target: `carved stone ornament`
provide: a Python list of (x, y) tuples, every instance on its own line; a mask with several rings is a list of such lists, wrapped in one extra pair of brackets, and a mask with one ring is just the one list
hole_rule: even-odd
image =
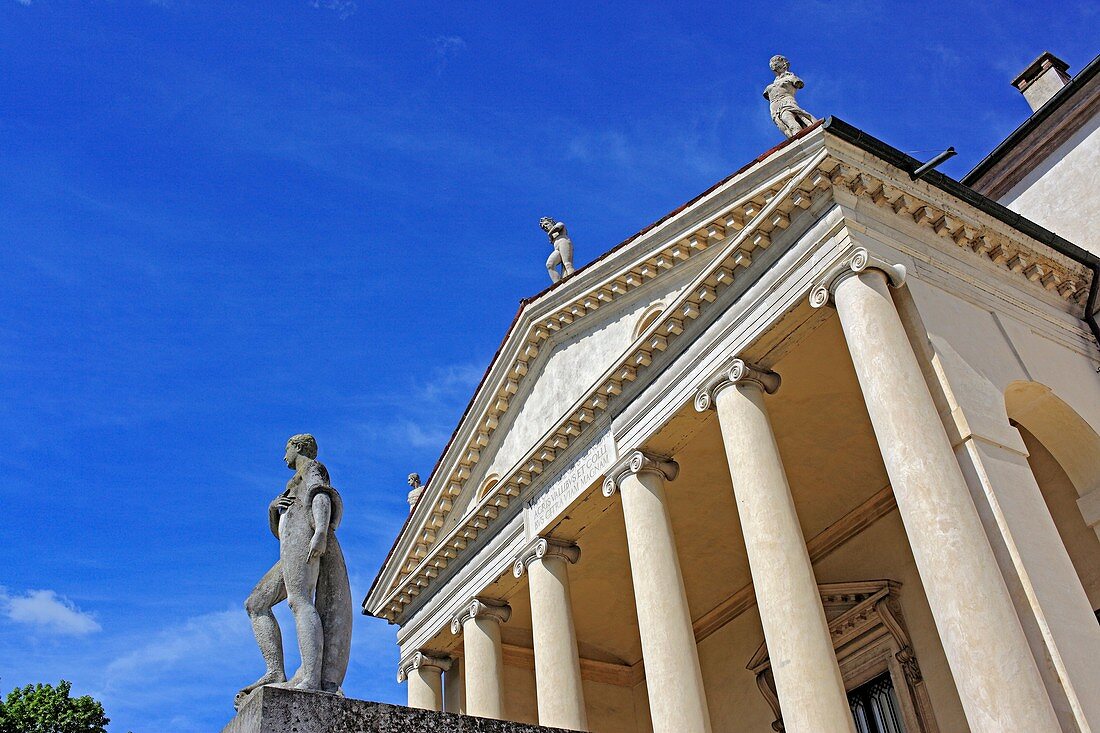
[(507, 622), (511, 615), (511, 607), (505, 602), (500, 600), (483, 598), (473, 598), (456, 613), (451, 622), (451, 631), (454, 636), (461, 633), (465, 620), (480, 618), (486, 618), (502, 624)]
[(678, 476), (679, 466), (676, 462), (669, 458), (639, 451), (634, 451), (609, 471), (603, 485), (602, 491), (605, 497), (611, 498), (618, 490), (621, 480), (630, 474), (653, 473), (659, 474), (664, 480), (672, 481)]
[[(890, 675), (904, 729), (913, 733), (938, 733), (938, 728), (921, 670), (913, 650), (899, 602), (901, 584), (887, 579), (844, 583), (820, 584), (819, 590), (838, 664), (847, 689), (853, 689), (885, 673)], [(758, 687), (776, 717), (771, 727), (778, 732), (784, 730), (781, 707), (772, 672), (766, 643), (760, 646), (746, 667), (756, 675)]]
[(739, 384), (752, 384), (769, 394), (776, 392), (781, 384), (781, 375), (766, 369), (750, 364), (739, 358), (735, 358), (728, 362), (703, 384), (694, 400), (695, 409), (699, 412), (704, 412), (714, 407), (717, 394), (725, 388)]
[(397, 680), (400, 683), (405, 681), (411, 672), (422, 667), (432, 667), (437, 668), (442, 672), (449, 671), (453, 664), (453, 660), (447, 655), (434, 654), (426, 651), (418, 651), (400, 662), (398, 669)]
[(519, 554), (514, 562), (513, 571), (515, 577), (519, 579), (523, 576), (531, 562), (537, 559), (552, 558), (560, 558), (571, 564), (578, 562), (581, 552), (579, 546), (573, 543), (546, 537), (538, 537)]
[(780, 54), (770, 58), (769, 66), (776, 78), (764, 89), (763, 96), (768, 100), (772, 120), (788, 139), (815, 122), (815, 118), (798, 104), (795, 99), (796, 92), (804, 87), (804, 82), (790, 71), (789, 61)]
[(869, 253), (867, 249), (861, 247), (853, 250), (834, 265), (828, 268), (811, 289), (809, 299), (812, 308), (820, 308), (831, 303), (838, 284), (848, 277), (870, 270), (878, 270), (884, 273), (891, 286), (897, 288), (904, 284), (907, 269), (902, 264), (892, 264)]

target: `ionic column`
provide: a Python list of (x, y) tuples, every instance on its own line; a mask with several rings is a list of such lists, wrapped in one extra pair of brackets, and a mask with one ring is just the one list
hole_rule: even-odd
[(443, 709), (443, 689), (442, 674), (451, 668), (452, 660), (446, 656), (433, 654), (423, 651), (417, 651), (399, 664), (398, 682), (408, 681), (408, 707), (439, 711)]
[(537, 696), (538, 720), (541, 726), (587, 731), (588, 727), (568, 577), (568, 565), (579, 560), (580, 548), (571, 543), (539, 537), (520, 554), (514, 564), (514, 576), (520, 578), (526, 571), (529, 576)]
[(1060, 730), (995, 558), (913, 350), (889, 292), (889, 285), (901, 286), (905, 269), (873, 258), (861, 248), (841, 266), (829, 272), (811, 294), (811, 304), (817, 308), (834, 301), (910, 545), (972, 733), (1023, 731), (1041, 733)]
[(609, 472), (603, 488), (604, 495), (610, 497), (618, 490), (622, 495), (622, 501), (653, 729), (654, 733), (710, 733), (711, 726), (694, 633), (664, 490), (664, 481), (675, 479), (679, 467), (674, 461), (637, 451)]
[(502, 601), (480, 598), (474, 598), (457, 613), (451, 623), (452, 634), (463, 633), (466, 707), (466, 715), (500, 719), (504, 718), (503, 660), (500, 631), (500, 625), (510, 618), (512, 608)]
[(735, 359), (706, 382), (695, 398), (695, 408), (701, 412), (716, 406), (753, 583), (785, 728), (789, 733), (854, 732), (854, 725), (809, 555), (764, 402), (764, 392), (773, 393), (779, 388), (780, 376)]

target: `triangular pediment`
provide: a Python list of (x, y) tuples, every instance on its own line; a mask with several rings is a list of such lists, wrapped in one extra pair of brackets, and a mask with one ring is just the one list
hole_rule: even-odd
[(558, 458), (575, 453), (612, 414), (609, 409), (651, 379), (706, 321), (766, 272), (776, 253), (810, 228), (831, 206), (854, 212), (857, 203), (905, 220), (904, 227), (928, 227), (948, 246), (969, 248), (988, 266), (1019, 274), (1022, 282), (1076, 304), (1086, 290), (1088, 271), (1057, 255), (1036, 254), (1036, 245), (1004, 222), (921, 181), (911, 182), (904, 172), (818, 126), (783, 145), (523, 305), (364, 604), (370, 613), (394, 620), (457, 558), (509, 513), (509, 506), (532, 493), (544, 472), (556, 472)]

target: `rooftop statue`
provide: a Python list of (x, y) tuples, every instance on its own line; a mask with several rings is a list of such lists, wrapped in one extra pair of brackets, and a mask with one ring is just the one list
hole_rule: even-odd
[[(343, 555), (335, 534), (343, 513), (342, 499), (331, 485), (327, 468), (317, 460), (317, 443), (311, 434), (299, 434), (287, 440), (284, 462), (294, 473), (283, 492), (270, 503), (268, 516), (270, 529), (279, 541), (279, 560), (262, 578), (249, 596), (245, 604), (256, 639), (267, 668), (265, 674), (237, 694), (235, 705), (239, 708), (249, 693), (264, 685), (339, 693), (348, 666), (353, 617), (349, 580)], [(286, 676), (281, 631), (271, 607), (286, 599), (294, 616), (301, 657), (301, 666), (289, 681)]]
[(790, 71), (789, 61), (781, 55), (771, 57), (769, 65), (775, 76), (775, 80), (764, 89), (763, 96), (770, 101), (771, 118), (788, 139), (815, 122), (815, 118), (799, 106), (795, 100), (795, 92), (804, 87), (804, 82)]
[(420, 496), (424, 490), (419, 474), (414, 472), (408, 475), (407, 482), (411, 488), (407, 496), (410, 509), (414, 507)]
[[(557, 283), (564, 277), (571, 275), (574, 271), (573, 262), (573, 246), (563, 222), (556, 221), (548, 217), (543, 217), (540, 221), (540, 226), (548, 235), (553, 251), (547, 261), (546, 266), (552, 282)], [(563, 268), (561, 274), (557, 269), (559, 265)]]

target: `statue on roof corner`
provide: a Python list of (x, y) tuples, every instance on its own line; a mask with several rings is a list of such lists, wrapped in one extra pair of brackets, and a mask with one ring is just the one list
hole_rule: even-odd
[[(573, 246), (563, 222), (557, 221), (548, 217), (543, 217), (540, 221), (540, 226), (548, 235), (553, 251), (547, 261), (546, 266), (552, 282), (557, 283), (564, 277), (570, 276), (574, 272), (573, 261)], [(560, 264), (562, 270), (560, 274), (557, 268)]]
[[(335, 531), (341, 520), (343, 507), (340, 495), (331, 485), (327, 468), (317, 460), (317, 442), (311, 434), (291, 436), (286, 445), (284, 462), (294, 473), (283, 492), (270, 503), (268, 516), (270, 529), (279, 541), (279, 559), (253, 589), (245, 604), (266, 668), (265, 674), (236, 694), (235, 705), (238, 710), (252, 691), (267, 685), (302, 690), (314, 690), (340, 694), (349, 661), (353, 617), (351, 593), (346, 565)], [(281, 631), (271, 608), (287, 599), (294, 618), (302, 664), (290, 680), (286, 676)]]
[(771, 58), (769, 65), (775, 76), (775, 80), (764, 89), (763, 96), (769, 100), (771, 117), (775, 123), (788, 139), (797, 133), (816, 122), (815, 118), (799, 106), (795, 99), (795, 92), (804, 87), (804, 82), (790, 71), (789, 61), (783, 55), (776, 55)]

